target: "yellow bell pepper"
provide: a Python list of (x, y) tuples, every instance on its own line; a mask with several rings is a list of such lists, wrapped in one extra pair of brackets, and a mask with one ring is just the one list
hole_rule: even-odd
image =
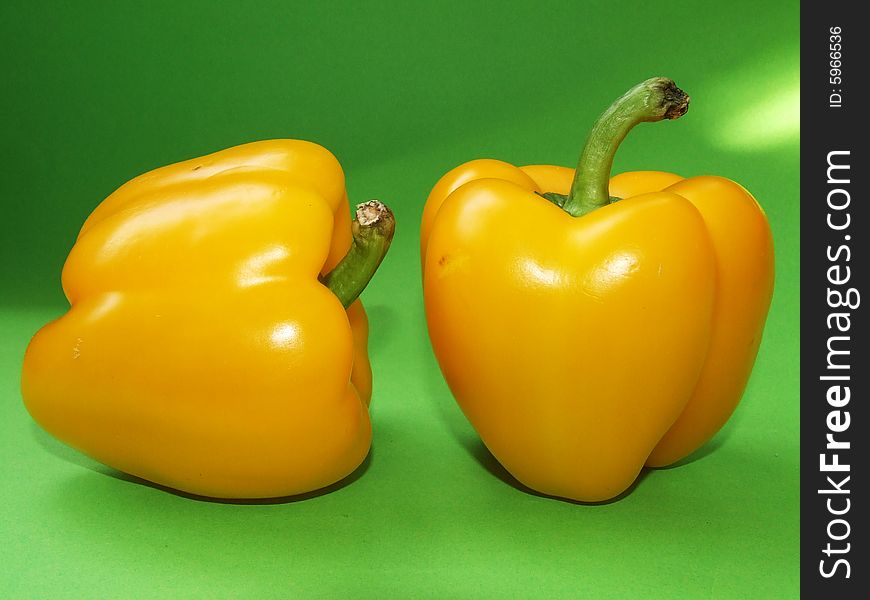
[(582, 501), (601, 501), (616, 497), (632, 484), (643, 466), (668, 466), (694, 452), (718, 431), (738, 404), (755, 360), (772, 293), (774, 260), (770, 228), (761, 207), (742, 186), (720, 177), (683, 177), (656, 171), (627, 173), (608, 179), (615, 150), (630, 129), (638, 123), (679, 117), (688, 109), (688, 97), (668, 79), (654, 78), (634, 87), (599, 118), (588, 139), (577, 169), (542, 165), (518, 167), (496, 160), (473, 160), (449, 172), (434, 186), (425, 206), (421, 230), (426, 315), (432, 346), (454, 397), (493, 455), (523, 484), (545, 494)]
[(357, 297), (381, 261), (392, 237), (394, 222), (391, 212), (377, 201), (361, 204), (352, 224), (341, 167), (333, 155), (315, 143), (293, 140), (272, 140), (243, 145), (151, 171), (128, 182), (103, 201), (86, 220), (63, 269), (62, 284), (71, 307), (65, 315), (41, 329), (29, 344), (23, 364), (22, 391), (27, 409), (42, 427), (69, 445), (118, 470), (189, 493), (220, 498), (256, 498), (292, 495), (321, 488), (346, 476), (362, 462), (370, 447), (371, 429), (367, 407), (371, 392), (371, 372), (367, 355), (368, 319)]

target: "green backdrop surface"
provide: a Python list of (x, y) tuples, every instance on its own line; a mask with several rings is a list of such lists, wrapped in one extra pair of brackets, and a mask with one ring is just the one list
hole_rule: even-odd
[[(799, 90), (798, 2), (723, 2), (441, 3), (4, 2), (0, 10), (0, 59), (3, 73), (0, 199), (2, 206), (0, 287), (0, 598), (302, 597), (445, 598), (532, 597), (599, 598), (778, 598), (798, 595), (799, 484)], [(372, 327), (374, 445), (370, 457), (349, 480), (322, 495), (271, 503), (232, 504), (196, 500), (148, 486), (91, 461), (55, 441), (33, 424), (20, 400), (19, 376), (24, 349), (32, 333), (66, 309), (58, 275), (79, 227), (96, 204), (124, 181), (148, 169), (258, 138), (309, 138), (331, 149), (343, 164), (352, 202), (378, 197), (394, 207), (399, 229), (389, 256), (364, 296)], [(777, 257), (777, 286), (757, 365), (741, 405), (726, 428), (691, 460), (675, 468), (646, 472), (628, 495), (610, 504), (581, 505), (541, 497), (522, 490), (483, 447), (451, 398), (429, 346), (423, 313), (417, 245), (422, 206), (430, 188), (447, 169), (475, 157), (497, 157), (516, 164), (574, 164), (586, 129), (610, 100), (638, 81), (654, 75), (669, 75), (693, 96), (691, 110), (681, 121), (637, 127), (617, 155), (615, 170), (660, 169), (687, 175), (718, 174), (739, 181), (760, 200), (773, 226)]]

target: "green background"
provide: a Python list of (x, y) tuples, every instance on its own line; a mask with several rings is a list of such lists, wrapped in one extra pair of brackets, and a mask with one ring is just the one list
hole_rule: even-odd
[[(108, 2), (4, 3), (0, 9), (2, 217), (0, 282), (0, 598), (72, 598), (369, 597), (378, 598), (591, 597), (777, 598), (797, 596), (799, 580), (799, 356), (799, 14), (797, 2), (711, 2), (421, 3), (330, 3)], [(131, 480), (65, 448), (35, 426), (20, 401), (19, 371), (29, 336), (66, 310), (58, 275), (79, 227), (96, 204), (124, 181), (152, 168), (248, 141), (276, 137), (310, 138), (331, 149), (343, 163), (352, 202), (378, 197), (394, 207), (399, 229), (389, 256), (364, 296), (372, 324), (374, 445), (369, 460), (347, 481), (325, 494), (273, 503), (233, 504), (194, 500)], [(691, 111), (681, 121), (637, 127), (619, 152), (614, 170), (661, 169), (688, 175), (719, 174), (739, 181), (756, 196), (769, 215), (777, 247), (777, 287), (757, 365), (740, 409), (717, 438), (682, 467), (645, 473), (630, 493), (613, 504), (580, 505), (524, 492), (484, 449), (448, 393), (428, 343), (422, 307), (418, 251), (419, 219), (428, 190), (446, 170), (475, 157), (497, 157), (513, 163), (574, 164), (585, 132), (598, 113), (629, 86), (652, 75), (668, 75), (693, 96)]]

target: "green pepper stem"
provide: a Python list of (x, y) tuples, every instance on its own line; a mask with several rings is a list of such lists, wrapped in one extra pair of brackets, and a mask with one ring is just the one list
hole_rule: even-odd
[(350, 248), (344, 258), (327, 274), (321, 277), (321, 282), (335, 294), (345, 308), (349, 307), (366, 287), (384, 258), (390, 245), (395, 229), (395, 219), (391, 209), (375, 199), (356, 206), (356, 217), (352, 223), (353, 240)]
[(571, 216), (581, 216), (610, 203), (608, 187), (614, 156), (619, 145), (633, 127), (642, 122), (652, 122), (678, 118), (688, 111), (689, 96), (670, 79), (658, 77), (647, 80), (635, 86), (618, 99), (598, 118), (587, 139), (581, 154), (568, 198), (563, 207)]

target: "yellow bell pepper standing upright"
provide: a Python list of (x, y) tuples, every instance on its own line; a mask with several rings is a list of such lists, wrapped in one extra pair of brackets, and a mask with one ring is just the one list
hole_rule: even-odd
[(247, 144), (151, 171), (132, 180), (105, 199), (86, 220), (63, 269), (62, 284), (71, 306), (66, 315), (42, 328), (32, 339), (23, 361), (22, 392), (27, 409), (40, 425), (61, 440), (111, 467), (178, 490), (211, 497), (250, 498), (285, 496), (322, 488), (348, 475), (364, 460), (370, 446), (371, 430), (367, 407), (371, 392), (371, 373), (367, 355), (368, 323), (358, 296), (384, 257), (395, 229), (392, 212), (376, 200), (359, 205), (352, 224), (341, 167), (333, 155), (319, 145), (299, 140), (273, 140)]
[(519, 168), (497, 160), (473, 160), (447, 173), (433, 188), (424, 210), (421, 233), (426, 313), (431, 342), (443, 373), (457, 401), (493, 455), (523, 484), (542, 493), (582, 501), (613, 499), (629, 487), (643, 466), (671, 465), (705, 444), (727, 420), (741, 397), (755, 359), (772, 294), (774, 261), (770, 228), (761, 207), (742, 186), (717, 176), (687, 178), (656, 171), (625, 173), (608, 180), (616, 147), (636, 123), (681, 117), (688, 108), (688, 96), (667, 78), (652, 78), (631, 89), (601, 116), (590, 133), (576, 169), (538, 165)]

